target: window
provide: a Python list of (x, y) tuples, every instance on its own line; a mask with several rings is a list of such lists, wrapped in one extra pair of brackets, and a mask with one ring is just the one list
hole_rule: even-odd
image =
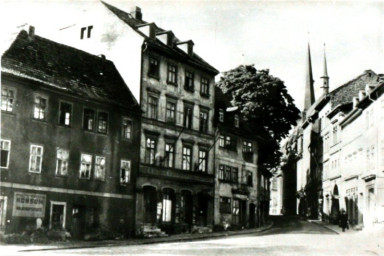
[(31, 145), (30, 154), (29, 168), (29, 172), (41, 173), (42, 160), (43, 154), (43, 147), (41, 146), (35, 145)]
[(238, 168), (231, 168), (231, 181), (234, 183), (238, 183)]
[(84, 109), (83, 127), (83, 129), (88, 131), (92, 131), (94, 130), (95, 116), (95, 111), (91, 109)]
[(176, 84), (177, 82), (177, 69), (175, 65), (169, 64), (168, 65), (168, 70), (167, 83), (172, 84)]
[(80, 178), (89, 179), (90, 179), (91, 170), (92, 164), (92, 155), (86, 154), (81, 154), (81, 159), (80, 170), (79, 174)]
[(247, 141), (243, 141), (243, 152), (246, 153), (253, 153), (253, 151), (252, 142)]
[[(236, 150), (236, 139), (230, 136), (223, 136), (224, 142), (224, 146), (222, 146), (223, 148), (224, 147), (230, 150)], [(221, 147), (221, 143), (220, 145)]]
[(237, 128), (239, 128), (239, 117), (236, 113), (234, 116), (234, 126)]
[(157, 119), (158, 115), (158, 98), (153, 96), (148, 96), (148, 117), (153, 119)]
[(205, 150), (199, 150), (199, 163), (198, 170), (202, 172), (207, 172), (208, 158), (208, 152)]
[(41, 120), (45, 120), (46, 116), (47, 106), (47, 99), (40, 96), (35, 96), (34, 109), (34, 118), (37, 119)]
[(96, 156), (95, 159), (95, 173), (94, 175), (95, 179), (100, 180), (104, 180), (105, 178), (105, 173), (106, 161), (105, 157), (101, 156)]
[(208, 79), (204, 78), (201, 78), (201, 83), (200, 94), (203, 96), (209, 96), (209, 83)]
[(164, 193), (163, 196), (163, 208), (162, 221), (165, 222), (171, 222), (172, 216), (172, 204), (171, 195), (167, 193)]
[(159, 61), (157, 59), (150, 57), (149, 59), (149, 63), (148, 76), (153, 77), (158, 79), (159, 77)]
[(184, 111), (184, 127), (190, 129), (192, 128), (193, 109), (193, 107), (191, 106), (185, 106)]
[(1, 110), (11, 112), (13, 111), (14, 102), (15, 98), (15, 94), (13, 89), (4, 88), (2, 89), (1, 104)]
[(199, 128), (200, 132), (202, 132), (206, 133), (208, 130), (208, 112), (200, 110), (200, 124)]
[(71, 122), (72, 106), (71, 104), (65, 102), (61, 102), (60, 105), (59, 122), (59, 124), (67, 126), (70, 126)]
[(168, 167), (173, 168), (174, 166), (174, 143), (166, 143), (165, 146), (165, 156), (164, 160), (165, 162), (165, 166)]
[(223, 109), (219, 109), (219, 122), (224, 122), (224, 110)]
[(191, 170), (192, 150), (193, 149), (189, 146), (183, 146), (182, 153), (182, 169), (185, 170)]
[(225, 168), (224, 181), (229, 181), (227, 182), (231, 181), (231, 167), (229, 166), (225, 166)]
[(338, 133), (336, 125), (333, 129), (333, 144), (336, 144), (338, 141), (338, 134), (336, 133)]
[(128, 119), (124, 118), (123, 117), (122, 128), (122, 133), (123, 139), (131, 139), (132, 131), (132, 121)]
[(175, 123), (175, 118), (176, 104), (173, 102), (171, 102), (167, 101), (166, 106), (166, 121), (170, 123)]
[(108, 125), (108, 114), (104, 112), (98, 112), (98, 132), (106, 134), (107, 133)]
[(194, 90), (194, 74), (190, 72), (186, 71), (185, 74), (185, 89), (188, 91), (193, 92)]
[(246, 175), (247, 179), (247, 185), (249, 186), (253, 186), (253, 173), (250, 171), (245, 172), (247, 173), (247, 177)]
[(220, 135), (219, 140), (219, 147), (225, 147), (225, 137), (222, 135)]
[(220, 212), (223, 213), (229, 213), (230, 215), (231, 211), (231, 198), (224, 197), (220, 197)]
[(1, 145), (0, 151), (1, 149), (1, 156), (0, 154), (1, 159), (1, 163), (0, 167), (4, 168), (8, 168), (9, 164), (9, 158), (10, 154), (11, 142), (10, 140), (5, 140), (1, 139), (0, 142), (0, 147)]
[(156, 146), (156, 141), (154, 138), (148, 137), (146, 139), (146, 145), (145, 158), (145, 162), (149, 164), (155, 164)]
[(225, 174), (224, 175), (225, 171), (225, 166), (224, 165), (220, 165), (219, 168), (219, 180), (224, 180)]
[(128, 160), (121, 160), (120, 173), (120, 182), (123, 186), (123, 184), (128, 184), (130, 181), (131, 166), (131, 162)]
[(60, 176), (64, 176), (68, 175), (68, 165), (69, 155), (69, 151), (62, 148), (57, 148), (57, 152), (56, 169), (56, 175)]

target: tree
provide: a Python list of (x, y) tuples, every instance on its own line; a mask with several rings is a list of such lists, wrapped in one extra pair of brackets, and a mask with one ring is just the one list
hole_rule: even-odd
[(232, 105), (238, 107), (243, 117), (262, 139), (262, 149), (259, 156), (262, 165), (270, 170), (278, 166), (280, 161), (281, 154), (279, 144), (281, 140), (287, 136), (292, 126), (296, 125), (300, 112), (295, 105), (293, 99), (289, 94), (282, 80), (269, 74), (269, 70), (258, 70), (252, 65), (242, 65), (224, 73), (217, 85), (231, 100)]

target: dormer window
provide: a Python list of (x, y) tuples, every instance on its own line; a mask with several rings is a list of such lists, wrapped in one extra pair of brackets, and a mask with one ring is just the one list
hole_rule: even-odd
[(219, 109), (219, 122), (224, 122), (224, 110), (223, 109)]
[(234, 116), (234, 126), (237, 128), (239, 128), (239, 117), (236, 113)]

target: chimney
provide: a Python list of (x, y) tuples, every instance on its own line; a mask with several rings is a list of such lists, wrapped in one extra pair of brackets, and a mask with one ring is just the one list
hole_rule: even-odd
[(34, 40), (35, 36), (35, 27), (33, 26), (29, 26), (29, 31), (28, 36), (29, 40)]
[(156, 25), (155, 23), (145, 23), (147, 24), (137, 25), (136, 28), (146, 36), (152, 39), (155, 39), (156, 35), (155, 36), (157, 26)]
[(156, 37), (163, 43), (171, 47), (173, 46), (174, 35), (172, 31), (165, 31), (157, 33), (156, 32)]
[(359, 98), (357, 97), (353, 97), (353, 108), (356, 108), (359, 102)]
[(359, 101), (363, 101), (362, 100), (365, 96), (366, 95), (364, 91), (362, 90), (360, 90), (359, 93), (359, 98), (358, 96)]
[(132, 6), (130, 14), (136, 19), (142, 21), (142, 15), (141, 8), (137, 6), (133, 7)]
[(178, 47), (182, 50), (189, 55), (192, 55), (193, 53), (193, 48), (194, 44), (192, 40), (187, 40), (189, 41), (179, 42), (177, 43)]

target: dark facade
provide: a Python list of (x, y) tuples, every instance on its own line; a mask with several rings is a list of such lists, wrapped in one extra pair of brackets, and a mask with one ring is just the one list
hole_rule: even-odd
[(221, 226), (229, 226), (234, 229), (239, 228), (252, 228), (264, 224), (266, 220), (263, 198), (266, 194), (268, 180), (264, 175), (260, 173), (257, 167), (258, 160), (259, 144), (255, 132), (249, 129), (246, 122), (241, 118), (241, 114), (236, 107), (232, 107), (230, 102), (220, 89), (215, 87), (215, 126), (217, 130), (218, 136), (215, 147), (215, 166), (216, 170), (215, 181), (215, 224)]
[(2, 206), (5, 213), (2, 217), (2, 229), (9, 233), (22, 231), (31, 227), (35, 227), (37, 218), (42, 220), (43, 227), (50, 229), (64, 229), (70, 232), (74, 238), (81, 238), (87, 233), (98, 229), (119, 232), (127, 236), (132, 234), (134, 229), (134, 186), (139, 163), (140, 109), (112, 62), (100, 57), (45, 39), (34, 34), (34, 28), (31, 27), (29, 33), (23, 30), (2, 57), (2, 84), (1, 141), (9, 146), (6, 158), (2, 150), (1, 189)]

